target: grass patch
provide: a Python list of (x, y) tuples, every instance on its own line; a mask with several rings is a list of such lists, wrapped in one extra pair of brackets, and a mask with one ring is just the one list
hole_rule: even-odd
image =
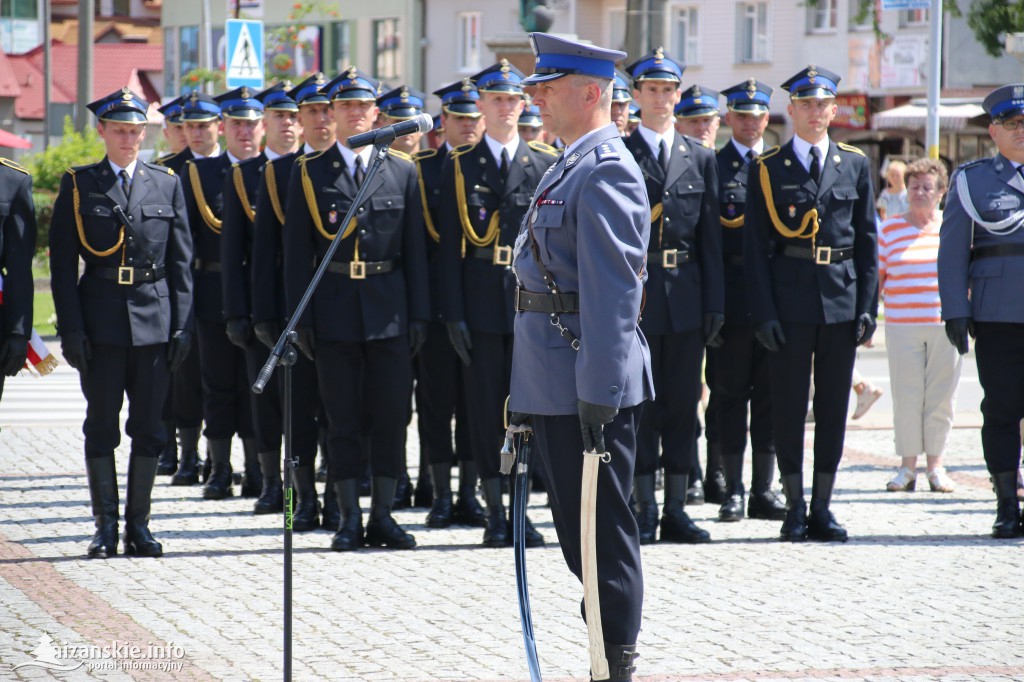
[[(55, 324), (56, 320), (55, 309), (49, 285), (49, 273), (48, 264), (45, 260), (37, 259), (33, 265), (33, 278), (37, 285), (34, 292), (33, 311), (33, 327), (42, 336), (52, 336), (56, 334)], [(39, 287), (39, 283), (45, 283), (44, 287)]]

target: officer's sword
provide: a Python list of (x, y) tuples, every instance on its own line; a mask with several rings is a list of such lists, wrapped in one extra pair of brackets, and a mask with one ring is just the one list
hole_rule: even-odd
[[(500, 471), (504, 476), (510, 473), (516, 464), (516, 472), (513, 502), (513, 534), (518, 603), (520, 612), (521, 627), (531, 682), (541, 682), (542, 679), (533, 628), (527, 578), (525, 533), (526, 527), (526, 493), (529, 482), (529, 466), (530, 446), (529, 437), (532, 430), (527, 424), (517, 425), (508, 424), (504, 444), (501, 453)], [(521, 434), (518, 462), (514, 441), (516, 433)]]
[(582, 568), (582, 579), (584, 591), (584, 607), (588, 633), (592, 680), (607, 680), (610, 676), (605, 651), (600, 605), (596, 549), (596, 515), (597, 487), (600, 463), (610, 463), (611, 456), (608, 452), (600, 453), (596, 451), (583, 451), (584, 462), (582, 478), (580, 528)]

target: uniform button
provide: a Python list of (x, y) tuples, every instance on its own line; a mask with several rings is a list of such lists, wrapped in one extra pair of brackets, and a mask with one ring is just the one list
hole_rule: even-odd
[(129, 215), (128, 218), (130, 220), (134, 220), (134, 217), (131, 215)]
[(671, 221), (670, 217), (666, 217), (668, 216), (664, 217), (664, 221), (665, 223), (669, 223)]
[(612, 393), (616, 393), (619, 391), (619, 387), (616, 385), (612, 385), (610, 388), (610, 392)]
[(693, 189), (693, 187), (691, 183), (689, 186), (688, 184), (688, 189)]
[(666, 197), (670, 196), (670, 192), (666, 190), (664, 193), (664, 194)]
[(363, 213), (364, 211), (364, 207), (359, 207), (357, 212), (359, 213)]
[(127, 261), (129, 263), (133, 263), (134, 261), (134, 259), (132, 258), (128, 258)]
[(129, 235), (127, 238), (128, 243), (133, 241), (133, 237)]
[(392, 205), (392, 201), (390, 200), (387, 201), (387, 206), (391, 206)]
[(362, 236), (366, 236), (367, 232), (367, 230), (363, 229), (360, 230), (360, 235)]

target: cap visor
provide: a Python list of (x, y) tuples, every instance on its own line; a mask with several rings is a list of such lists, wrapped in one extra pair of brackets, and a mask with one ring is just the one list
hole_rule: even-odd
[(567, 73), (559, 72), (548, 74), (533, 74), (529, 76), (521, 81), (521, 86), (532, 86), (540, 83), (554, 80), (568, 75)]

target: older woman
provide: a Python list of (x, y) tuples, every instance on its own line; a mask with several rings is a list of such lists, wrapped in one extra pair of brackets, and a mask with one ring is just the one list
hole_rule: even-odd
[(905, 172), (909, 210), (901, 215), (892, 216), (881, 225), (879, 241), (879, 276), (880, 292), (885, 301), (886, 337), (893, 403), (896, 452), (903, 460), (897, 474), (887, 485), (888, 491), (911, 491), (915, 489), (917, 459), (923, 451), (927, 460), (927, 479), (933, 492), (952, 492), (955, 487), (941, 463), (952, 425), (956, 394), (961, 372), (962, 358), (946, 338), (941, 318), (937, 273), (937, 258), (942, 217), (938, 207), (947, 187), (947, 171), (937, 160), (921, 159), (909, 165)]

